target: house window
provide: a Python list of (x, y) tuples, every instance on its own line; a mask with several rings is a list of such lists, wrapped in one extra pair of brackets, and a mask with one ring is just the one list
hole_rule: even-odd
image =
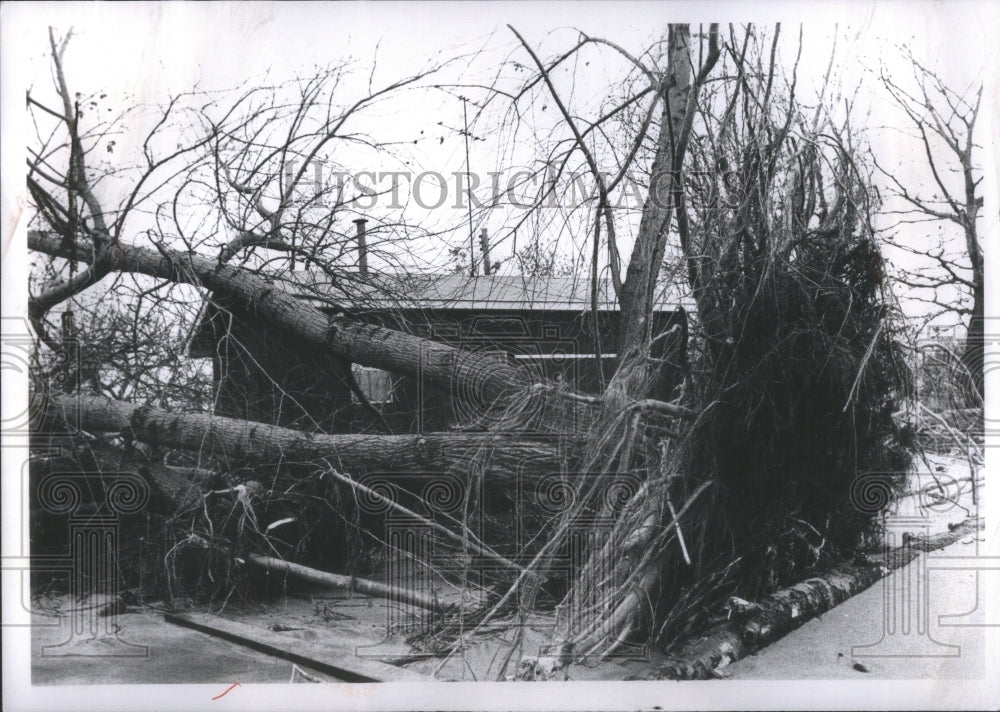
[[(352, 364), (352, 371), (361, 391), (374, 406), (393, 402), (393, 375), (389, 371)], [(352, 392), (352, 402), (360, 402), (356, 394)]]

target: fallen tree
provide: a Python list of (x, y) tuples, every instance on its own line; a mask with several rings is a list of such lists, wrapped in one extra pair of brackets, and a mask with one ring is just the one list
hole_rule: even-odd
[(439, 613), (444, 613), (447, 607), (436, 598), (427, 596), (411, 590), (351, 576), (345, 576), (321, 571), (290, 562), (270, 557), (254, 555), (248, 558), (249, 563), (274, 574), (290, 575), (307, 582), (336, 589), (389, 599), (394, 603), (403, 603)]
[[(594, 210), (591, 296), (597, 323), (598, 253), (605, 246), (622, 322), (616, 372), (601, 395), (583, 395), (567, 384), (549, 383), (482, 351), (467, 351), (368, 321), (334, 298), (326, 312), (295, 298), (275, 283), (282, 276), (235, 258), (257, 250), (279, 250), (350, 284), (338, 252), (347, 239), (331, 230), (338, 212), (292, 194), (305, 168), (285, 176), (260, 167), (274, 154), (315, 155), (339, 129), (328, 122), (321, 133), (305, 132), (308, 147), (268, 146), (262, 128), (247, 141), (240, 120), (211, 124), (190, 149), (205, 155), (179, 172), (185, 177), (172, 199), (146, 212), (174, 223), (134, 232), (135, 245), (123, 241), (144, 181), (163, 164), (149, 160), (127, 202), (109, 211), (95, 197), (61, 64), (64, 47), (52, 42), (61, 111), (32, 100), (66, 137), (64, 176), (51, 181), (52, 157), (40, 149), (30, 166), (33, 200), (45, 229), (29, 231), (28, 242), (46, 278), (31, 297), (30, 315), (40, 340), (58, 354), (74, 333), (63, 318), (62, 343), (53, 334), (46, 315), (101, 282), (134, 279), (140, 295), (182, 283), (241, 307), (272, 339), (299, 338), (336, 360), (423, 378), (440, 397), (474, 402), (490, 428), (409, 435), (338, 434), (313, 432), (84, 394), (78, 377), (63, 391), (44, 380), (34, 395), (50, 421), (87, 433), (107, 433), (120, 445), (186, 451), (225, 480), (199, 495), (204, 506), (167, 540), (162, 557), (174, 580), (195, 569), (197, 585), (219, 599), (234, 591), (233, 561), (275, 554), (326, 570), (331, 548), (356, 565), (364, 550), (334, 540), (330, 518), (341, 517), (344, 529), (378, 539), (377, 524), (349, 514), (361, 472), (432, 471), (500, 489), (554, 473), (547, 514), (514, 523), (507, 498), (490, 511), (498, 540), (515, 527), (527, 529), (524, 562), (493, 555), (504, 574), (483, 607), (458, 621), (444, 621), (433, 642), (444, 654), (461, 652), (464, 638), (504, 619), (520, 625), (546, 599), (559, 614), (553, 657), (561, 664), (610, 655), (630, 641), (668, 643), (698, 625), (739, 585), (758, 598), (851, 555), (861, 539), (879, 527), (876, 512), (859, 509), (850, 498), (851, 483), (861, 472), (885, 472), (889, 491), (899, 486), (910, 462), (894, 414), (907, 394), (907, 377), (896, 341), (897, 319), (873, 227), (871, 190), (847, 116), (802, 107), (796, 100), (796, 64), (789, 78), (777, 69), (778, 28), (768, 46), (753, 27), (724, 36), (715, 24), (696, 38), (685, 24), (668, 27), (666, 67), (654, 69), (614, 46), (583, 36), (578, 47), (549, 64), (521, 39), (537, 70), (514, 101), (541, 90), (561, 108), (572, 152), (582, 152), (597, 181), (606, 180), (586, 135), (648, 96), (638, 132)], [(611, 47), (625, 58), (644, 88), (587, 129), (579, 127), (551, 75), (553, 68), (592, 43)], [(649, 307), (666, 264), (670, 279), (685, 279), (697, 306), (692, 353), (660, 358)], [(650, 138), (650, 188), (623, 280), (607, 191), (631, 169)], [(208, 185), (212, 199), (187, 211), (205, 211), (237, 236), (212, 250), (213, 229), (204, 227), (199, 253), (179, 215), (189, 184)], [(490, 553), (489, 543), (473, 539), (463, 516), (431, 521), (453, 547)], [(713, 167), (705, 201), (690, 201), (684, 175)], [(677, 393), (662, 393), (663, 373), (684, 376)], [(726, 80), (708, 87), (717, 63), (727, 65)], [(283, 543), (270, 526), (302, 529)], [(527, 431), (519, 413), (540, 413)], [(100, 374), (83, 387), (101, 390)]]
[(981, 520), (970, 518), (944, 532), (924, 537), (911, 537), (901, 546), (871, 555), (860, 556), (852, 563), (842, 564), (817, 576), (809, 578), (791, 587), (777, 591), (755, 602), (749, 602), (733, 597), (726, 606), (727, 618), (682, 647), (658, 666), (659, 678), (686, 680), (708, 679), (725, 676), (724, 667), (769, 645), (810, 620), (824, 613), (873, 585), (891, 572), (910, 563), (922, 552), (938, 550), (978, 531), (983, 525)]
[[(148, 445), (194, 451), (207, 460), (232, 468), (242, 464), (326, 462), (352, 473), (433, 471), (444, 472), (479, 461), (486, 477), (513, 484), (520, 473), (529, 476), (564, 472), (570, 462), (573, 440), (537, 439), (501, 433), (428, 433), (416, 435), (326, 435), (200, 413), (176, 413), (157, 408), (116, 401), (99, 396), (53, 394), (46, 399), (50, 421), (85, 430), (122, 433)], [(464, 474), (471, 478), (472, 472), (465, 468)]]
[(96, 474), (135, 473), (142, 477), (150, 487), (149, 510), (165, 517), (173, 516), (200, 506), (203, 493), (202, 483), (215, 476), (212, 471), (202, 468), (169, 466), (150, 458), (144, 453), (134, 448), (127, 449), (97, 442), (74, 442), (65, 437), (60, 443), (50, 439), (46, 446), (39, 448), (40, 454), (32, 458), (32, 474), (34, 478), (53, 473), (92, 473)]
[[(65, 240), (55, 233), (29, 231), (28, 246), (30, 250), (47, 255), (74, 259), (96, 266), (100, 273), (130, 272), (205, 288), (244, 304), (246, 309), (279, 330), (328, 349), (331, 355), (352, 362), (412, 376), (421, 376), (444, 393), (475, 392), (491, 401), (511, 396), (513, 391), (533, 384), (524, 382), (525, 373), (504, 360), (482, 352), (458, 349), (445, 344), (340, 315), (330, 316), (279, 288), (264, 276), (193, 253), (183, 253), (163, 247), (155, 249), (112, 243), (95, 252), (68, 247)], [(29, 310), (39, 315), (51, 299), (47, 293), (32, 298)], [(73, 285), (61, 283), (49, 289), (68, 299)], [(78, 286), (82, 289), (92, 285), (82, 281)]]

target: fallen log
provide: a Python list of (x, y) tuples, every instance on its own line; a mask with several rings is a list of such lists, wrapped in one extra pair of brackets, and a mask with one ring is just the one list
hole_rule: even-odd
[(428, 596), (413, 590), (356, 577), (325, 572), (302, 565), (271, 557), (256, 555), (247, 556), (248, 562), (269, 572), (291, 575), (308, 582), (350, 592), (355, 592), (370, 596), (388, 599), (393, 602), (404, 603), (438, 613), (443, 613), (448, 609), (436, 597)]
[(473, 432), (428, 433), (415, 435), (319, 434), (203, 413), (180, 413), (89, 395), (68, 395), (55, 393), (48, 396), (45, 406), (50, 418), (63, 420), (70, 426), (92, 431), (121, 432), (150, 445), (189, 450), (224, 463), (267, 463), (325, 461), (352, 473), (379, 472), (443, 472), (460, 465), (468, 475), (478, 462), (483, 464), (488, 477), (513, 483), (525, 468), (545, 475), (566, 470), (566, 453), (572, 451), (571, 440), (554, 438), (532, 439), (522, 435)]
[[(57, 473), (85, 473), (92, 474), (135, 473), (142, 477), (150, 487), (149, 508), (168, 516), (200, 505), (203, 492), (199, 484), (201, 480), (211, 475), (209, 471), (197, 468), (178, 468), (164, 465), (148, 458), (136, 450), (119, 449), (93, 443), (83, 443), (76, 447), (65, 447), (32, 460), (32, 473), (34, 477)], [(82, 492), (90, 492), (88, 488), (82, 488)]]
[[(559, 443), (522, 441), (507, 435), (499, 438), (481, 433), (446, 433), (406, 436), (323, 435), (204, 414), (179, 414), (90, 395), (51, 394), (48, 398), (46, 418), (68, 431), (79, 429), (122, 433), (130, 438), (153, 445), (198, 450), (230, 464), (280, 462), (283, 457), (296, 464), (314, 460), (325, 473), (402, 514), (421, 521), (473, 553), (516, 571), (522, 567), (497, 553), (466, 530), (457, 533), (435, 521), (428, 520), (391, 498), (330, 467), (330, 462), (348, 463), (356, 472), (393, 472), (404, 478), (415, 472), (444, 472), (456, 464), (465, 463), (464, 473), (469, 477), (477, 461), (485, 463), (487, 475), (504, 487), (513, 484), (521, 471), (545, 474), (562, 469)], [(59, 469), (93, 472), (139, 472), (152, 486), (151, 506), (169, 516), (201, 506), (205, 493), (199, 482), (209, 474), (206, 470), (171, 468), (148, 460), (135, 450), (87, 445), (79, 447), (76, 458), (64, 455)], [(494, 447), (498, 441), (505, 450), (498, 454)], [(71, 450), (73, 440), (61, 438)]]
[(819, 576), (808, 579), (789, 588), (778, 591), (753, 604), (733, 597), (728, 606), (730, 618), (713, 626), (703, 635), (685, 645), (658, 668), (658, 679), (703, 680), (717, 676), (720, 668), (745, 657), (774, 642), (811, 619), (829, 610), (871, 586), (893, 570), (908, 564), (918, 556), (920, 551), (932, 551), (954, 543), (980, 528), (981, 520), (970, 518), (945, 532), (925, 537), (912, 537), (905, 540), (903, 546), (889, 550), (879, 557), (864, 555), (854, 562), (840, 565)]
[[(463, 350), (387, 328), (343, 318), (332, 321), (324, 312), (301, 301), (262, 275), (191, 252), (181, 252), (164, 248), (160, 250), (118, 243), (111, 249), (111, 270), (138, 273), (204, 288), (241, 301), (254, 313), (280, 330), (326, 348), (334, 356), (365, 365), (414, 376), (420, 375), (429, 383), (446, 391), (467, 386), (471, 377), (486, 397), (492, 399), (505, 395), (522, 383), (522, 375), (516, 367), (499, 358), (480, 352)], [(71, 251), (59, 235), (32, 230), (28, 234), (28, 249), (55, 256), (70, 257), (89, 263), (95, 258), (85, 250)]]

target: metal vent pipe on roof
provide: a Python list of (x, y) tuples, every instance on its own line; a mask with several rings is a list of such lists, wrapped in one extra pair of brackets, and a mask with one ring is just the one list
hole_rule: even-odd
[(366, 218), (359, 218), (352, 221), (357, 227), (357, 237), (359, 256), (358, 262), (359, 272), (362, 276), (367, 276), (368, 272), (366, 237)]
[(487, 229), (483, 228), (480, 236), (483, 265), (483, 271), (486, 276), (491, 275), (491, 268), (489, 250), (489, 245)]

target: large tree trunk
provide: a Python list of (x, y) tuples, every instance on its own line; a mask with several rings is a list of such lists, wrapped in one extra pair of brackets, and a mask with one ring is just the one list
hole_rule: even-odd
[(324, 461), (346, 473), (381, 472), (447, 471), (459, 467), (468, 477), (477, 463), (485, 469), (487, 478), (498, 479), (513, 483), (521, 472), (548, 474), (563, 471), (572, 448), (551, 439), (533, 439), (520, 435), (512, 435), (462, 432), (413, 435), (324, 435), (201, 413), (178, 413), (94, 396), (53, 394), (47, 400), (47, 418), (89, 431), (121, 432), (150, 445), (194, 451), (220, 462), (236, 464)]
[[(292, 296), (264, 276), (192, 253), (184, 253), (164, 248), (159, 250), (118, 244), (111, 248), (112, 270), (137, 273), (205, 288), (246, 305), (248, 311), (275, 327), (277, 331), (293, 334), (307, 342), (322, 346), (333, 356), (363, 365), (421, 378), (424, 382), (475, 406), (503, 401), (528, 385), (525, 372), (502, 359), (479, 352), (461, 350), (448, 345), (354, 319), (342, 314), (332, 317)], [(58, 235), (29, 230), (29, 250), (64, 258), (72, 256)], [(94, 255), (78, 249), (74, 257), (88, 263)]]
[[(961, 357), (963, 364), (969, 373), (969, 392), (966, 396), (967, 405), (971, 407), (981, 406), (984, 396), (984, 355), (985, 343), (984, 320), (984, 289), (982, 281), (978, 281), (973, 291), (973, 308), (970, 320), (963, 352)], [(981, 266), (977, 277), (982, 280), (982, 271)]]
[[(594, 431), (600, 436), (589, 439), (582, 461), (584, 469), (609, 482), (628, 482), (637, 462), (646, 461), (645, 472), (655, 472), (657, 454), (650, 451), (641, 411), (635, 408), (655, 390), (664, 366), (650, 354), (652, 307), (677, 200), (681, 190), (681, 171), (700, 86), (718, 59), (717, 25), (711, 25), (709, 52), (694, 78), (689, 25), (673, 24), (669, 26), (669, 63), (661, 82), (665, 94), (650, 183), (635, 244), (621, 290), (620, 364), (607, 389)], [(623, 641), (641, 622), (645, 601), (654, 600), (661, 560), (647, 555), (638, 563), (620, 559), (622, 552), (599, 546), (592, 551), (561, 606), (565, 612), (556, 635), (559, 664), (567, 664), (571, 659), (605, 654)], [(618, 542), (650, 541), (652, 530), (668, 526), (665, 488), (640, 490), (622, 513), (617, 514), (613, 531), (602, 535)], [(613, 577), (605, 575), (611, 560), (619, 562)], [(568, 511), (567, 521), (579, 512)]]
[(214, 473), (210, 471), (197, 468), (171, 467), (150, 459), (136, 449), (114, 448), (94, 442), (78, 444), (67, 439), (61, 443), (51, 439), (40, 451), (44, 454), (32, 459), (32, 476), (48, 473), (67, 473), (84, 472), (92, 474), (135, 473), (142, 477), (150, 487), (149, 505), (151, 510), (165, 516), (172, 516), (183, 510), (199, 506), (203, 492), (201, 483)]
[(620, 353), (627, 354), (633, 349), (640, 349), (645, 356), (644, 345), (651, 339), (649, 319), (657, 280), (659, 276), (674, 207), (675, 181), (679, 179), (677, 172), (684, 149), (681, 143), (692, 82), (690, 43), (690, 31), (688, 25), (676, 24), (669, 27), (669, 64), (664, 82), (666, 86), (666, 96), (660, 118), (660, 128), (650, 179), (649, 193), (644, 204), (639, 230), (622, 286), (621, 302), (622, 316)]
[(734, 598), (730, 599), (729, 617), (685, 645), (660, 666), (660, 676), (672, 679), (707, 679), (717, 676), (725, 676), (724, 668), (730, 663), (743, 658), (776, 641), (788, 633), (870, 587), (889, 573), (910, 563), (922, 552), (934, 551), (949, 545), (981, 528), (982, 520), (970, 518), (944, 532), (926, 537), (911, 537), (899, 548), (888, 548), (876, 557), (863, 557), (854, 563), (844, 564), (786, 589), (779, 590), (756, 603), (750, 603)]
[[(984, 322), (985, 281), (983, 249), (978, 236), (977, 219), (982, 206), (981, 198), (976, 195), (977, 182), (974, 174), (973, 157), (972, 128), (978, 115), (979, 99), (972, 115), (971, 123), (967, 122), (968, 132), (965, 148), (960, 154), (964, 183), (965, 205), (961, 218), (964, 225), (967, 252), (969, 257), (972, 275), (973, 306), (962, 359), (971, 376), (970, 393), (968, 399), (970, 407), (980, 405), (984, 397), (984, 351), (985, 345)], [(978, 96), (981, 99), (982, 87)]]

